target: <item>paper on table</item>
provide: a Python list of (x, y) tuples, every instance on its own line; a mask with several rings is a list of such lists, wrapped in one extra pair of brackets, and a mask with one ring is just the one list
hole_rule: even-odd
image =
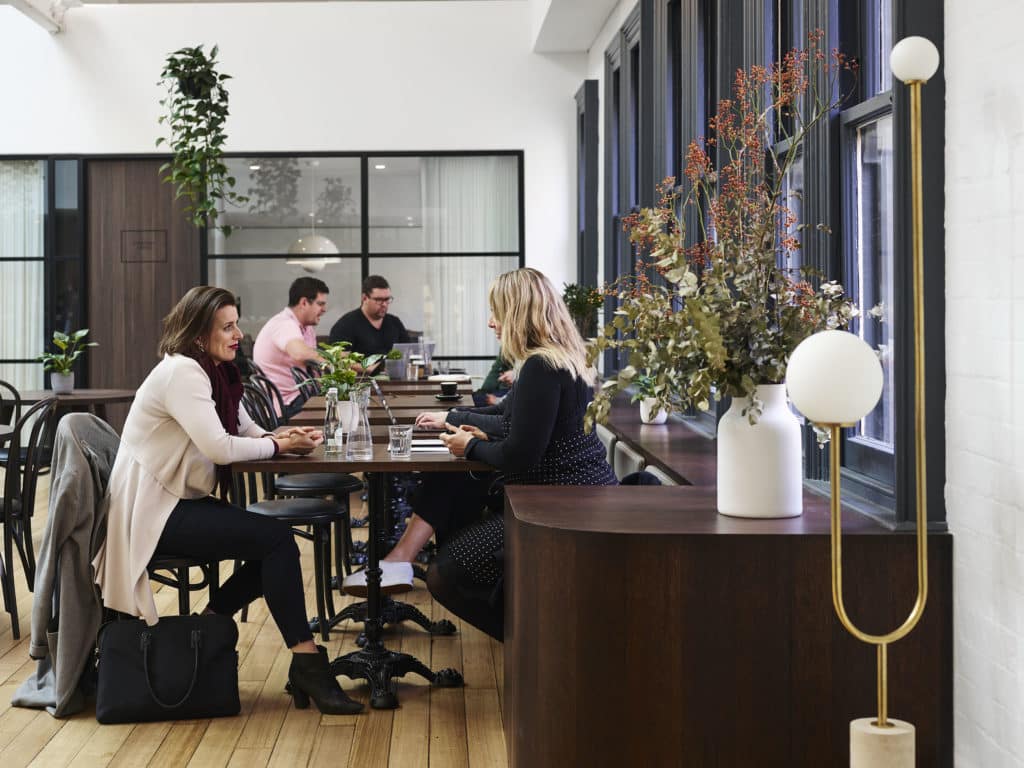
[(438, 437), (432, 438), (413, 438), (411, 444), (414, 446), (444, 446), (443, 442)]
[(427, 377), (427, 380), (433, 382), (445, 381), (466, 382), (470, 382), (471, 380), (470, 376), (466, 374), (435, 374)]
[(437, 453), (448, 453), (448, 448), (442, 444), (440, 445), (414, 445), (410, 448), (412, 452), (423, 452), (428, 453), (432, 452)]

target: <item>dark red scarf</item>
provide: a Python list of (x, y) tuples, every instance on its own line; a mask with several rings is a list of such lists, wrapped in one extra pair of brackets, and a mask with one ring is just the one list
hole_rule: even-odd
[[(203, 354), (196, 359), (210, 379), (212, 387), (212, 396), (218, 416), (226, 432), (230, 435), (238, 436), (238, 411), (243, 392), (243, 385), (239, 368), (232, 362), (214, 363), (208, 355)], [(232, 481), (230, 465), (217, 465), (217, 474), (221, 498), (226, 500)]]

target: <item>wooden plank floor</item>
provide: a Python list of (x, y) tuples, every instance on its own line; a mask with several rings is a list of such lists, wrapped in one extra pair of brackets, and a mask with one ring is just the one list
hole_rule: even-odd
[[(330, 765), (334, 768), (478, 768), (507, 765), (501, 718), (502, 645), (460, 622), (432, 600), (421, 584), (405, 597), (434, 619), (449, 618), (460, 628), (456, 636), (433, 638), (414, 625), (387, 628), (387, 646), (414, 654), (434, 669), (449, 666), (462, 670), (467, 682), (463, 689), (433, 689), (417, 676), (397, 682), (401, 707), (393, 711), (367, 710), (367, 714), (348, 716), (321, 716), (313, 705), (308, 710), (295, 710), (284, 690), (290, 656), (262, 600), (251, 606), (247, 623), (239, 623), (239, 685), (243, 711), (237, 718), (112, 726), (98, 725), (92, 709), (61, 721), (42, 711), (10, 707), (11, 695), (35, 668), (27, 653), (32, 598), (16, 555), (14, 567), (22, 640), (12, 639), (8, 614), (0, 612), (0, 767), (9, 768), (24, 766), (152, 766), (237, 767)], [(37, 552), (46, 521), (48, 477), (41, 477), (33, 525)], [(354, 649), (358, 628), (350, 624), (331, 632), (330, 655)], [(315, 612), (310, 543), (299, 540), (306, 580), (307, 611)], [(176, 613), (176, 591), (156, 585), (157, 608), (163, 616)], [(367, 689), (343, 677), (340, 683), (353, 697), (367, 703)], [(193, 610), (202, 610), (206, 601), (205, 592), (193, 595)], [(340, 609), (350, 598), (335, 599)], [(361, 508), (355, 496), (352, 509)], [(230, 575), (227, 563), (222, 578)]]

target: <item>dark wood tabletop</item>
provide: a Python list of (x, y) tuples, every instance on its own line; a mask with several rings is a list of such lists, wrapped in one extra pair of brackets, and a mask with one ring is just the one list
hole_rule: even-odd
[(682, 482), (697, 486), (715, 486), (717, 481), (716, 442), (692, 428), (684, 421), (671, 418), (664, 424), (657, 425), (641, 423), (638, 404), (628, 402), (627, 398), (619, 398), (614, 401), (606, 426), (621, 439), (625, 440), (644, 457), (646, 463), (657, 465)]
[(493, 471), (493, 467), (485, 463), (457, 458), (448, 453), (413, 453), (409, 459), (393, 459), (388, 452), (386, 442), (383, 438), (374, 444), (374, 457), (369, 460), (349, 460), (343, 454), (336, 456), (324, 456), (323, 447), (318, 447), (310, 456), (279, 455), (270, 459), (234, 462), (231, 467), (234, 472), (282, 472), (286, 473), (331, 472), (347, 473), (358, 472), (408, 472), (413, 471), (444, 472)]
[(126, 389), (99, 389), (77, 388), (68, 394), (61, 394), (55, 393), (51, 390), (43, 390), (25, 391), (20, 393), (22, 402), (26, 404), (32, 404), (50, 397), (56, 397), (61, 404), (79, 404), (83, 405), (96, 404), (125, 403), (133, 401), (136, 395), (136, 390)]

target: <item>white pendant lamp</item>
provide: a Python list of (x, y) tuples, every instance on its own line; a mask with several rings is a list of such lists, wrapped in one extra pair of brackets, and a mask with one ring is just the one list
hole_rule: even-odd
[(316, 170), (320, 162), (316, 160), (309, 161), (311, 184), (311, 210), (309, 214), (311, 225), (311, 233), (294, 241), (288, 248), (288, 254), (297, 258), (289, 258), (285, 263), (299, 266), (308, 272), (318, 272), (323, 270), (327, 264), (333, 264), (340, 263), (340, 258), (331, 256), (341, 253), (335, 243), (327, 237), (316, 234), (316, 194), (315, 190)]

